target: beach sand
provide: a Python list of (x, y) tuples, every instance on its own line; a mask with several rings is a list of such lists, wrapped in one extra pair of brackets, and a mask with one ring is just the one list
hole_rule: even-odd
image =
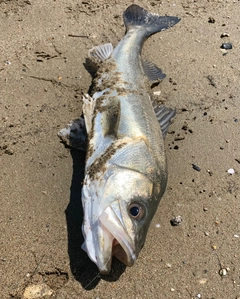
[[(125, 31), (122, 13), (133, 1), (87, 1), (0, 0), (1, 47), (0, 58), (0, 115), (1, 119), (0, 166), (0, 298), (37, 298), (37, 292), (40, 298), (74, 299), (147, 298), (173, 299), (177, 298), (228, 299), (240, 298), (240, 151), (239, 147), (240, 95), (240, 28), (240, 1), (139, 1), (133, 2), (152, 12), (180, 17), (182, 21), (172, 28), (157, 34), (148, 39), (143, 48), (143, 57), (159, 66), (168, 76), (152, 90), (158, 94), (158, 101), (178, 111), (165, 140), (169, 178), (167, 189), (152, 222), (145, 245), (135, 265), (129, 269), (114, 259), (111, 273), (106, 276), (100, 276), (96, 267), (81, 249), (83, 238), (81, 232), (82, 214), (80, 196), (81, 181), (83, 177), (84, 153), (64, 147), (57, 135), (58, 131), (70, 121), (79, 117), (82, 112), (82, 94), (87, 93), (91, 83), (91, 70), (86, 59), (88, 50), (94, 46), (110, 42), (115, 46), (123, 36)], [(182, 222), (177, 226), (171, 226), (171, 218), (181, 216)], [(222, 43), (232, 43), (232, 50), (221, 50)], [(227, 172), (233, 168), (233, 175)]]

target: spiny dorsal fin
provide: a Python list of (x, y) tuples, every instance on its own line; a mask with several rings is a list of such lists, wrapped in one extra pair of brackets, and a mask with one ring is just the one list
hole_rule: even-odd
[(171, 123), (172, 118), (175, 116), (176, 112), (176, 110), (172, 110), (171, 108), (168, 108), (164, 106), (155, 105), (154, 108), (153, 106), (157, 118), (162, 131), (163, 136), (165, 137), (169, 126)]
[(113, 47), (111, 43), (106, 43), (108, 44), (99, 45), (101, 46), (96, 46), (91, 49), (90, 49), (88, 54), (89, 58), (96, 62), (100, 62), (105, 60), (109, 58), (111, 55), (113, 51)]
[(159, 68), (153, 63), (143, 60), (142, 61), (142, 65), (144, 72), (150, 81), (159, 81), (165, 78), (166, 77), (166, 73), (165, 75), (160, 68)]

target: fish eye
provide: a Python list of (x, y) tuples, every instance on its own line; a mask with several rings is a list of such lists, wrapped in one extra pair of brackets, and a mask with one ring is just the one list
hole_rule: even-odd
[(143, 217), (145, 213), (144, 208), (140, 204), (136, 202), (132, 202), (129, 206), (129, 213), (132, 219), (137, 220), (141, 220)]

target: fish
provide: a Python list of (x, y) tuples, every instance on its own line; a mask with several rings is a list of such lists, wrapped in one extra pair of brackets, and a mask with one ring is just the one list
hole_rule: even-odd
[(111, 270), (113, 255), (127, 266), (133, 266), (145, 242), (150, 224), (166, 188), (167, 182), (167, 165), (164, 144), (164, 138), (176, 111), (164, 106), (160, 106), (152, 101), (151, 83), (163, 80), (166, 75), (154, 64), (141, 58), (142, 46), (149, 36), (172, 27), (180, 21), (179, 17), (154, 15), (138, 5), (134, 4), (127, 8), (123, 14), (126, 31), (124, 36), (114, 49), (111, 43), (93, 47), (87, 55), (98, 67), (93, 83), (94, 88), (91, 96), (87, 94), (83, 97), (83, 116), (71, 123), (59, 132), (59, 137), (70, 145), (86, 152), (85, 173), (82, 189), (82, 203), (84, 215), (82, 229), (84, 240), (82, 247), (98, 268), (101, 274), (108, 274)]

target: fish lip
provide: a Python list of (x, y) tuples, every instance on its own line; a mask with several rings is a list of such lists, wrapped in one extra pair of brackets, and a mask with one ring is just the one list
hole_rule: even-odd
[[(113, 255), (123, 263), (127, 266), (133, 266), (134, 262), (136, 261), (137, 257), (135, 253), (135, 246), (133, 241), (130, 237), (121, 220), (115, 211), (115, 210), (110, 204), (101, 214), (99, 218), (99, 223), (102, 227), (103, 235), (104, 240), (112, 247), (105, 252), (101, 252), (102, 258), (99, 256), (97, 263), (97, 265), (101, 274), (108, 274), (111, 269), (111, 263)], [(117, 252), (122, 251), (120, 255), (116, 254), (116, 250), (113, 250), (118, 246)], [(108, 253), (111, 256), (107, 256)]]

